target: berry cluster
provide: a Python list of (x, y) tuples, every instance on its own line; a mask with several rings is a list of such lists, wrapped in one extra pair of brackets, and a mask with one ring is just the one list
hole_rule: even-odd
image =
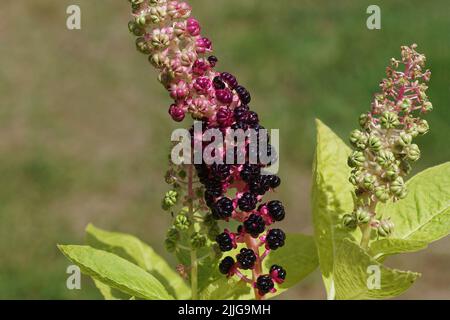
[(345, 215), (343, 222), (346, 226), (354, 228), (358, 225), (370, 224), (371, 228), (376, 228), (379, 236), (386, 236), (392, 233), (394, 227), (391, 221), (387, 220), (376, 221), (374, 210), (377, 202), (385, 202), (392, 198), (395, 200), (404, 198), (407, 194), (404, 178), (411, 170), (410, 162), (418, 161), (420, 154), (420, 150), (417, 144), (412, 143), (413, 139), (428, 132), (429, 128), (427, 121), (420, 118), (420, 114), (433, 110), (426, 94), (427, 87), (425, 83), (429, 81), (431, 73), (429, 70), (424, 70), (425, 56), (415, 51), (416, 45), (401, 47), (401, 60), (391, 59), (391, 64), (386, 70), (387, 78), (382, 80), (380, 84), (381, 92), (375, 95), (372, 105), (371, 111), (360, 116), (360, 128), (351, 132), (350, 141), (354, 149), (348, 159), (348, 164), (352, 169), (350, 181), (355, 187), (357, 199), (357, 204), (353, 213)]
[[(210, 165), (204, 163), (194, 165), (199, 180), (203, 187), (203, 196), (204, 206), (212, 213), (203, 220), (216, 227), (212, 221), (235, 219), (241, 224), (236, 232), (225, 231), (214, 237), (222, 253), (237, 248), (238, 244), (246, 244), (236, 256), (236, 261), (231, 257), (227, 257), (220, 262), (219, 269), (223, 274), (236, 275), (253, 285), (260, 296), (275, 290), (273, 282), (280, 283), (284, 280), (286, 273), (280, 266), (273, 265), (268, 275), (262, 275), (262, 261), (271, 250), (275, 250), (284, 245), (286, 236), (282, 230), (269, 228), (273, 223), (284, 219), (285, 215), (284, 207), (280, 201), (261, 202), (264, 194), (278, 187), (281, 181), (278, 176), (264, 174), (263, 169), (276, 160), (277, 156), (271, 145), (266, 143), (265, 153), (260, 151), (261, 144), (268, 141), (267, 131), (259, 123), (259, 115), (250, 109), (251, 96), (249, 92), (231, 73), (215, 71), (218, 60), (212, 53), (212, 42), (201, 34), (201, 29), (198, 21), (190, 17), (191, 8), (186, 2), (165, 0), (129, 0), (132, 6), (133, 20), (129, 22), (129, 30), (137, 37), (136, 46), (139, 51), (148, 56), (150, 62), (159, 72), (159, 80), (169, 92), (173, 102), (169, 108), (169, 113), (173, 120), (179, 122), (184, 120), (186, 114), (190, 114), (193, 119), (201, 121), (203, 130), (216, 129), (225, 134), (232, 130), (250, 130), (256, 134), (246, 137), (243, 145), (236, 143), (228, 145), (221, 155), (216, 155), (221, 159)], [(163, 201), (163, 208), (171, 208), (180, 196), (173, 192), (167, 194)], [(191, 227), (186, 219), (177, 217), (175, 227), (179, 230)], [(233, 151), (233, 164), (224, 161), (229, 151)], [(238, 270), (252, 270), (252, 281)], [(171, 234), (170, 243), (174, 245), (176, 237)], [(202, 141), (202, 137), (196, 137), (192, 128), (191, 136)], [(260, 248), (265, 249), (261, 255)]]

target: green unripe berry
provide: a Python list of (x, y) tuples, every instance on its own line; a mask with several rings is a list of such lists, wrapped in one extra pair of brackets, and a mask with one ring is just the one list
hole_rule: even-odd
[(168, 229), (166, 236), (166, 238), (170, 240), (175, 242), (179, 240), (180, 238), (180, 234), (178, 230), (174, 227), (172, 227)]
[(402, 177), (398, 177), (391, 183), (390, 188), (390, 189), (394, 196), (401, 199), (404, 198), (407, 194), (407, 190), (404, 181)]
[(359, 182), (361, 175), (361, 171), (357, 170), (352, 170), (351, 174), (349, 178), (349, 182), (356, 186), (360, 183)]
[(174, 190), (168, 190), (170, 191), (166, 192), (165, 197), (164, 195), (162, 206), (164, 210), (167, 210), (174, 206), (177, 202), (178, 198), (178, 193)]
[(173, 224), (177, 229), (181, 231), (185, 231), (188, 230), (191, 224), (187, 216), (183, 214), (178, 214), (175, 219), (174, 223)]
[(345, 227), (352, 230), (356, 229), (357, 225), (357, 221), (355, 215), (353, 214), (345, 214), (342, 218), (342, 222)]
[(140, 36), (144, 35), (145, 31), (146, 30), (142, 28), (134, 21), (130, 21), (128, 24), (128, 28), (130, 32), (134, 34), (136, 36)]
[(359, 130), (353, 130), (350, 135), (350, 137), (349, 139), (351, 144), (355, 147), (359, 149), (365, 149), (366, 147), (367, 142), (367, 138), (366, 134)]
[(358, 207), (356, 210), (355, 214), (358, 224), (365, 224), (369, 222), (371, 218), (371, 216), (369, 212), (366, 208)]
[(399, 172), (399, 167), (395, 164), (393, 164), (386, 168), (385, 174), (386, 172), (385, 176), (387, 180), (391, 181), (395, 180), (398, 176)]
[(146, 41), (143, 37), (140, 37), (136, 39), (136, 47), (138, 51), (144, 54), (150, 54), (150, 49), (147, 42)]
[(394, 226), (393, 222), (388, 219), (384, 220), (381, 220), (379, 225), (377, 228), (378, 235), (382, 237), (387, 237), (392, 234), (394, 230)]
[(359, 123), (362, 128), (366, 128), (368, 124), (370, 118), (369, 117), (367, 113), (364, 113), (360, 115), (359, 119)]
[(423, 108), (425, 112), (429, 112), (433, 110), (433, 106), (431, 102), (428, 101), (424, 103)]
[(207, 241), (206, 237), (198, 232), (196, 232), (191, 235), (191, 237), (190, 242), (192, 247), (195, 249), (197, 249), (201, 248), (205, 246)]
[(370, 191), (374, 190), (376, 181), (376, 177), (374, 175), (368, 174), (364, 176), (363, 182), (363, 186), (365, 189)]
[(400, 106), (402, 110), (403, 111), (405, 112), (409, 110), (412, 104), (411, 100), (407, 98), (405, 98), (400, 102)]
[(410, 161), (416, 161), (420, 158), (421, 152), (420, 154), (420, 150), (417, 144), (411, 144), (405, 148), (406, 156)]
[(380, 118), (380, 123), (383, 128), (388, 129), (394, 128), (400, 124), (398, 117), (398, 116), (396, 113), (388, 111), (385, 111)]
[(387, 150), (384, 150), (380, 151), (376, 159), (376, 162), (381, 166), (384, 168), (388, 168), (395, 160), (395, 156), (394, 155), (391, 151)]
[(176, 242), (169, 239), (166, 239), (164, 243), (165, 247), (168, 252), (174, 252), (176, 249)]
[(420, 120), (420, 121), (417, 125), (417, 130), (420, 135), (422, 135), (426, 134), (429, 130), (429, 125), (427, 121), (425, 120)]
[(375, 153), (379, 152), (381, 148), (381, 141), (379, 137), (372, 135), (368, 137), (368, 145), (369, 149)]
[(404, 160), (401, 160), (400, 163), (399, 169), (406, 175), (410, 173), (412, 168), (411, 167), (411, 166), (408, 161)]
[(351, 155), (349, 156), (348, 161), (348, 165), (351, 167), (361, 167), (363, 164), (365, 160), (365, 158), (363, 152), (359, 151), (353, 151)]
[(399, 136), (397, 141), (396, 142), (398, 145), (404, 147), (411, 144), (412, 140), (412, 136), (409, 134), (405, 132), (402, 132)]
[(375, 195), (379, 201), (384, 202), (385, 202), (390, 199), (389, 190), (385, 187), (387, 186), (379, 186), (375, 188)]

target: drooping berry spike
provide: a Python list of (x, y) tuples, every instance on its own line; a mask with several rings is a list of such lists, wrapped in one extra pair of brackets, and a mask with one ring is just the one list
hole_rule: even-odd
[(380, 82), (381, 92), (375, 95), (370, 112), (362, 114), (359, 120), (361, 128), (351, 132), (350, 141), (354, 150), (348, 158), (348, 164), (352, 169), (350, 181), (355, 187), (356, 200), (354, 212), (343, 217), (343, 224), (350, 228), (360, 226), (364, 233), (362, 244), (366, 248), (370, 237), (371, 230), (376, 229), (379, 236), (387, 236), (393, 232), (393, 224), (389, 219), (377, 220), (375, 209), (377, 202), (385, 202), (391, 199), (395, 201), (403, 198), (408, 194), (404, 180), (411, 168), (410, 162), (418, 161), (420, 154), (420, 150), (417, 144), (412, 143), (413, 139), (428, 132), (429, 128), (427, 121), (419, 116), (432, 110), (432, 105), (426, 94), (427, 84), (432, 73), (428, 70), (424, 70), (425, 56), (414, 50), (418, 47), (414, 44), (410, 46), (401, 46), (401, 60), (391, 59), (391, 63), (386, 70), (387, 77)]
[[(263, 128), (259, 123), (259, 117), (257, 113), (250, 110), (251, 94), (231, 73), (216, 71), (219, 59), (212, 54), (212, 42), (202, 35), (200, 25), (196, 19), (190, 17), (191, 8), (186, 2), (162, 0), (128, 0), (132, 3), (133, 19), (129, 24), (130, 32), (137, 36), (136, 45), (138, 50), (148, 56), (150, 62), (159, 72), (158, 79), (168, 91), (173, 100), (169, 108), (169, 113), (174, 121), (181, 122), (189, 115), (196, 120), (202, 121), (203, 130), (214, 128), (226, 133), (233, 129), (254, 129), (259, 139)], [(264, 175), (260, 170), (268, 165), (261, 161), (261, 153), (257, 157), (257, 163), (250, 163), (250, 153), (254, 152), (250, 138), (246, 138), (244, 151), (233, 146), (236, 160), (242, 154), (244, 161), (240, 164), (229, 164), (215, 163), (211, 165), (196, 164), (195, 168), (198, 178), (204, 189), (204, 204), (211, 212), (204, 221), (235, 219), (241, 224), (236, 232), (225, 231), (214, 236), (221, 251), (226, 252), (243, 246), (235, 257), (226, 256), (219, 264), (220, 272), (229, 276), (237, 276), (249, 283), (255, 288), (255, 295), (258, 300), (267, 293), (275, 291), (274, 284), (284, 280), (286, 273), (282, 267), (276, 265), (277, 271), (270, 270), (268, 274), (263, 274), (262, 261), (270, 252), (284, 245), (286, 236), (282, 230), (269, 228), (273, 223), (284, 219), (285, 211), (281, 202), (276, 200), (261, 204), (264, 194), (280, 186), (281, 180), (277, 175)], [(267, 155), (272, 161), (276, 161), (275, 151), (268, 146)], [(252, 270), (252, 280), (239, 270)], [(223, 150), (222, 159), (223, 161), (228, 150)], [(194, 135), (192, 127), (191, 136), (197, 139)]]

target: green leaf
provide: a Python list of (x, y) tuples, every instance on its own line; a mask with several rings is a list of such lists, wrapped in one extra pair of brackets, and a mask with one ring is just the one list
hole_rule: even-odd
[(223, 276), (218, 279), (212, 282), (207, 286), (200, 292), (199, 299), (204, 300), (224, 300), (231, 299), (235, 300), (239, 299), (244, 300), (248, 300), (254, 298), (253, 289), (245, 282), (237, 278), (236, 276), (229, 278)]
[(375, 241), (370, 245), (370, 253), (375, 259), (379, 259), (386, 256), (397, 254), (401, 253), (414, 252), (424, 249), (429, 245), (426, 241), (411, 240), (397, 239), (392, 239), (383, 239)]
[(315, 235), (315, 241), (317, 247), (320, 267), (328, 298), (334, 300), (335, 292), (334, 276), (335, 278), (334, 264), (336, 257), (336, 248), (343, 239), (351, 236), (351, 234), (341, 226), (340, 215), (353, 211), (353, 196), (352, 198), (353, 187), (348, 181), (350, 174), (350, 169), (347, 165), (347, 158), (351, 151), (341, 139), (336, 135), (325, 125), (320, 120), (316, 120), (317, 132), (317, 143), (313, 169), (312, 206)]
[(287, 274), (286, 280), (283, 284), (279, 285), (276, 293), (267, 295), (267, 298), (271, 298), (282, 293), (302, 280), (316, 269), (318, 265), (318, 259), (316, 247), (313, 237), (300, 234), (293, 234), (291, 233), (287, 235), (285, 246), (276, 250), (272, 251), (263, 263), (267, 272), (273, 264), (277, 264), (281, 266), (286, 270)]
[(115, 288), (129, 295), (145, 299), (156, 300), (165, 300), (174, 299), (167, 292), (164, 287), (155, 277), (136, 265), (114, 254), (101, 250), (95, 249), (89, 246), (69, 245), (58, 245), (58, 247), (65, 256), (74, 263), (79, 266), (82, 272), (110, 287)]
[(151, 274), (163, 284), (168, 292), (179, 299), (186, 299), (190, 298), (190, 289), (182, 278), (170, 267), (168, 263), (149, 246), (137, 238), (128, 234), (106, 231), (89, 224), (86, 229), (88, 244), (93, 247), (107, 251), (115, 254), (134, 263), (147, 271)]
[[(371, 257), (362, 249), (356, 244), (346, 239), (340, 241), (339, 245), (336, 249), (336, 259), (334, 262), (334, 281), (335, 285), (336, 299), (382, 299), (394, 297), (399, 295), (408, 289), (421, 274), (408, 271), (401, 271), (385, 267)], [(380, 287), (370, 287), (369, 284), (374, 284), (373, 280), (375, 275), (374, 272), (375, 268), (379, 271)]]
[[(93, 280), (95, 285), (100, 292), (106, 301), (107, 300), (120, 300), (124, 299), (124, 294), (119, 291), (115, 289), (114, 289), (98, 280), (94, 279)], [(129, 295), (128, 298), (129, 300)]]
[[(405, 242), (397, 241), (402, 240), (417, 241), (426, 243), (430, 243), (448, 235), (450, 231), (450, 161), (443, 164), (430, 168), (419, 173), (408, 181), (407, 186), (409, 191), (407, 197), (394, 203), (380, 204), (377, 208), (377, 213), (384, 217), (390, 217), (394, 223), (395, 227), (394, 233), (391, 240), (395, 240), (399, 245), (395, 248), (390, 248), (391, 251), (403, 252)], [(382, 246), (375, 241), (371, 246), (378, 248)], [(408, 247), (406, 251), (411, 251), (411, 244)], [(391, 245), (396, 245), (393, 241)]]

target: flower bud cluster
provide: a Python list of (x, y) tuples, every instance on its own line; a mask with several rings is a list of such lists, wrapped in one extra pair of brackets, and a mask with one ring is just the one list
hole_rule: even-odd
[(343, 224), (351, 228), (368, 223), (378, 231), (379, 236), (387, 236), (392, 232), (393, 224), (389, 221), (377, 221), (373, 219), (375, 215), (374, 209), (377, 202), (385, 202), (391, 199), (396, 200), (404, 198), (407, 194), (407, 190), (404, 179), (410, 171), (412, 162), (417, 161), (420, 157), (420, 150), (417, 144), (413, 143), (414, 138), (427, 133), (429, 129), (427, 121), (420, 116), (432, 110), (432, 105), (426, 94), (427, 86), (431, 74), (429, 70), (424, 70), (425, 56), (416, 51), (416, 44), (401, 47), (401, 60), (392, 59), (386, 71), (387, 77), (380, 82), (381, 92), (375, 95), (370, 112), (362, 114), (359, 119), (360, 129), (352, 130), (349, 141), (354, 149), (348, 159), (348, 164), (352, 169), (349, 181), (354, 185), (357, 201), (354, 213), (343, 216)]

